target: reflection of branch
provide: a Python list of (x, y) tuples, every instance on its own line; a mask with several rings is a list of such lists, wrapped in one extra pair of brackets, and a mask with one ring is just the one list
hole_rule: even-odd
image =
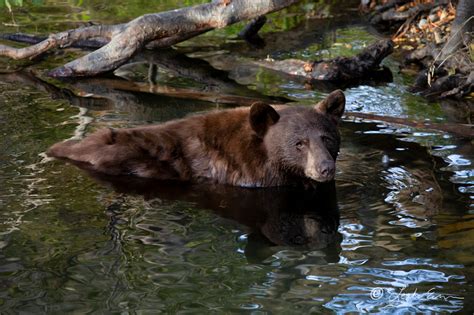
[[(132, 81), (138, 81), (133, 74), (140, 70), (140, 66), (147, 64), (153, 65), (148, 73), (148, 82), (157, 83), (157, 68), (166, 72), (179, 79), (186, 78), (194, 81), (201, 86), (204, 85), (206, 91), (213, 91), (218, 93), (243, 95), (250, 97), (277, 99), (283, 102), (290, 101), (286, 99), (266, 96), (254, 90), (249, 89), (246, 85), (242, 85), (229, 78), (229, 71), (219, 70), (215, 68), (207, 62), (201, 59), (189, 57), (172, 49), (163, 50), (159, 54), (148, 52), (144, 52), (133, 58), (132, 62), (123, 66), (114, 72), (118, 76), (123, 77)], [(235, 66), (235, 57), (231, 63)], [(129, 72), (133, 77), (129, 79)]]
[(229, 95), (223, 94), (216, 92), (200, 91), (184, 88), (177, 88), (164, 85), (152, 84), (137, 82), (132, 82), (120, 80), (108, 79), (91, 79), (86, 81), (81, 81), (81, 85), (91, 85), (89, 86), (98, 85), (104, 87), (121, 91), (140, 92), (158, 94), (176, 98), (200, 100), (210, 102), (224, 104), (235, 104), (249, 106), (256, 102), (262, 101), (262, 98), (252, 98), (243, 96)]
[[(92, 122), (92, 118), (86, 115), (88, 111), (87, 107), (97, 107), (90, 104), (95, 102), (104, 103), (104, 98), (85, 97), (77, 96), (71, 90), (63, 88), (59, 88), (34, 76), (31, 72), (17, 72), (6, 74), (0, 74), (0, 79), (11, 82), (15, 82), (32, 86), (39, 90), (50, 94), (53, 99), (62, 99), (67, 100), (70, 104), (79, 108), (79, 113), (71, 118), (78, 118), (78, 124), (75, 129), (74, 134), (70, 139), (82, 139), (88, 126)], [(45, 160), (49, 160), (46, 156)]]
[(77, 95), (71, 90), (64, 88), (60, 88), (37, 77), (32, 72), (24, 71), (17, 71), (19, 72), (7, 73), (0, 73), (0, 80), (8, 82), (14, 82), (34, 87), (38, 90), (48, 93), (54, 99), (63, 99), (68, 101), (71, 105), (79, 107), (93, 108), (98, 106), (103, 107), (108, 102), (102, 98), (89, 96), (85, 97)]

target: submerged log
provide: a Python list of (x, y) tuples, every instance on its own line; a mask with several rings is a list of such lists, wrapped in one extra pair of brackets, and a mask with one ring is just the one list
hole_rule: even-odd
[(308, 82), (323, 81), (338, 84), (343, 84), (357, 81), (376, 76), (378, 72), (382, 70), (381, 65), (382, 60), (393, 52), (393, 43), (389, 40), (380, 40), (367, 47), (361, 52), (353, 57), (338, 57), (328, 60), (321, 60), (310, 62), (294, 59), (290, 59), (279, 61), (263, 61), (256, 63), (260, 66), (288, 74), (294, 76), (305, 78)]
[(474, 125), (468, 124), (446, 123), (438, 123), (424, 122), (397, 117), (376, 115), (375, 114), (356, 112), (350, 112), (346, 111), (345, 114), (346, 117), (353, 117), (382, 122), (393, 125), (399, 125), (428, 130), (440, 131), (450, 133), (459, 137), (471, 139), (474, 139)]

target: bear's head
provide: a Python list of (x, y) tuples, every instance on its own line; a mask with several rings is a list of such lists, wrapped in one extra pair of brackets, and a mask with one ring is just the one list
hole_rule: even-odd
[(338, 131), (338, 124), (345, 109), (345, 97), (342, 91), (336, 90), (331, 93), (322, 101), (312, 107), (287, 107), (277, 112), (274, 108), (267, 104), (259, 103), (252, 105), (249, 116), (250, 124), (256, 135), (262, 139), (268, 155), (268, 159), (282, 171), (292, 176), (305, 177), (318, 182), (325, 182), (333, 180), (335, 175), (335, 161), (339, 152), (340, 140), (340, 135)]

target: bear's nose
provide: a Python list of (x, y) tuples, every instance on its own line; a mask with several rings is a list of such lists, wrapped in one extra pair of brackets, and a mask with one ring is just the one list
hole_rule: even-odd
[(334, 177), (335, 171), (335, 165), (334, 161), (329, 160), (326, 160), (322, 161), (319, 167), (319, 173), (320, 173), (322, 177), (324, 177), (328, 180), (332, 179)]

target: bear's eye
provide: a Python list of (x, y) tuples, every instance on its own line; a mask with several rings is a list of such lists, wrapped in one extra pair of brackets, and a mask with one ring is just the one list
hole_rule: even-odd
[(306, 141), (304, 140), (300, 140), (302, 141), (299, 141), (295, 144), (297, 149), (300, 150), (302, 150), (305, 145), (306, 145)]
[(329, 137), (323, 136), (322, 139), (325, 144), (329, 146), (335, 144), (335, 140)]

